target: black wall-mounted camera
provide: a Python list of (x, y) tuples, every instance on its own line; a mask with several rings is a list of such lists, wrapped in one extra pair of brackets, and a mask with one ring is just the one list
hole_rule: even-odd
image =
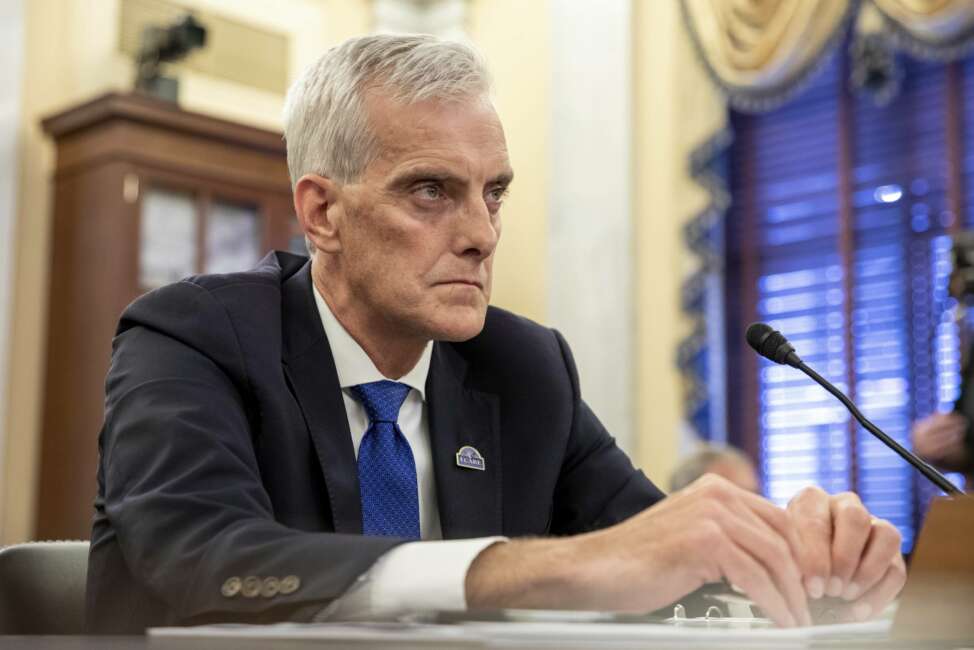
[(162, 75), (162, 64), (182, 59), (192, 51), (206, 45), (207, 29), (191, 15), (187, 15), (175, 23), (165, 27), (154, 25), (146, 27), (142, 35), (140, 47), (136, 62), (137, 72), (135, 86), (137, 90), (174, 103), (178, 100), (178, 79)]

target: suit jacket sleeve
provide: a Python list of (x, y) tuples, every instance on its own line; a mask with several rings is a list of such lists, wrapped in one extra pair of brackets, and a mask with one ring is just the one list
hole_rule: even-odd
[[(231, 322), (223, 307), (206, 289), (187, 281), (160, 290), (132, 305), (123, 317), (113, 348), (113, 359), (106, 386), (106, 420), (100, 443), (103, 473), (99, 509), (110, 519), (128, 569), (183, 622), (216, 618), (223, 620), (277, 620), (287, 618), (308, 618), (324, 604), (340, 595), (383, 554), (404, 540), (301, 531), (278, 524), (261, 479), (249, 417), (247, 373)], [(233, 576), (267, 578), (298, 577), (301, 586), (293, 593), (253, 597), (222, 594), (224, 582)]]
[(570, 378), (574, 410), (570, 435), (555, 493), (551, 530), (552, 534), (573, 534), (607, 527), (624, 520), (663, 499), (665, 495), (639, 470), (635, 469), (627, 455), (616, 445), (614, 440), (585, 402), (581, 399), (577, 371), (569, 347), (560, 333), (554, 332)]

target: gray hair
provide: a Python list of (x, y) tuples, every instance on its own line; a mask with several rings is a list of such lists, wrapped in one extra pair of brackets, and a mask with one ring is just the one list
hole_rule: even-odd
[(363, 101), (366, 90), (378, 91), (401, 102), (408, 104), (429, 99), (457, 99), (488, 94), (491, 80), (481, 56), (468, 45), (424, 35), (391, 35), (385, 34), (354, 38), (328, 50), (293, 83), (289, 90), (284, 109), (284, 130), (287, 147), (287, 160), (292, 186), (305, 174), (314, 173), (332, 178), (342, 183), (354, 181), (379, 153)]
[(707, 444), (703, 444), (695, 452), (681, 461), (670, 477), (669, 486), (671, 491), (680, 490), (705, 474), (716, 463), (722, 461), (733, 461), (753, 468), (751, 460), (739, 450), (733, 447), (720, 447)]

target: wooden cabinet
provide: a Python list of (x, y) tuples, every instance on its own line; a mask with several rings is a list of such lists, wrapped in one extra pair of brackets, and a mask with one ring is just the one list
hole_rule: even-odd
[(110, 360), (111, 341), (119, 315), (126, 305), (145, 291), (193, 273), (242, 270), (273, 249), (303, 250), (303, 241), (293, 213), (282, 135), (186, 111), (140, 95), (111, 93), (43, 120), (43, 127), (56, 143), (57, 161), (53, 181), (54, 201), (46, 360), (36, 533), (37, 539), (88, 539), (96, 484), (97, 438), (103, 419), (104, 381)]

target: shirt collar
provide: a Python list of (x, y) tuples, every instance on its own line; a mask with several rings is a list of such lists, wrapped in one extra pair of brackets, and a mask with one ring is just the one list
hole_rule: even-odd
[[(334, 359), (340, 385), (343, 389), (362, 384), (389, 379), (380, 372), (364, 350), (352, 337), (336, 318), (316, 287), (314, 287), (314, 297), (326, 336)], [(425, 388), (430, 366), (433, 342), (429, 341), (426, 345), (420, 358), (414, 367), (404, 376), (394, 381), (405, 384), (418, 391), (422, 400), (425, 401)]]

